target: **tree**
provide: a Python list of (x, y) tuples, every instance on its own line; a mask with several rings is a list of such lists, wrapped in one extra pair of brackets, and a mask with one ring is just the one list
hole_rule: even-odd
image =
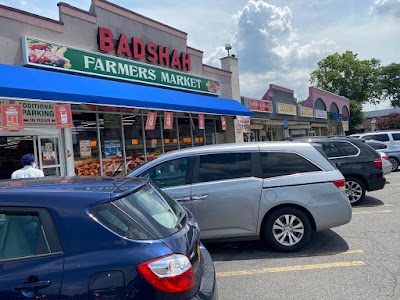
[(364, 112), (363, 114), (362, 108), (362, 104), (354, 100), (350, 100), (350, 107), (349, 126), (349, 130), (348, 134), (353, 134), (358, 132), (357, 130), (357, 126), (363, 123), (365, 119)]
[(381, 91), (379, 81), (380, 61), (374, 58), (367, 60), (361, 60), (357, 58), (358, 54), (349, 51), (342, 54), (337, 53), (330, 55), (318, 62), (318, 69), (312, 72), (310, 81), (314, 85), (322, 89), (361, 103), (369, 102), (372, 103), (378, 103), (381, 96)]
[(382, 91), (382, 99), (390, 101), (393, 107), (400, 106), (400, 64), (393, 63), (382, 67), (380, 71), (380, 79)]
[(400, 113), (393, 113), (386, 116), (377, 118), (376, 121), (375, 125), (381, 130), (396, 129), (400, 129)]

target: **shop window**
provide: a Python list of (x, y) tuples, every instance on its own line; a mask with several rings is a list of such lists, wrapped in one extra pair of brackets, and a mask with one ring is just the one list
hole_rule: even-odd
[(127, 172), (129, 172), (143, 164), (144, 164), (145, 160), (144, 153), (144, 145), (143, 124), (141, 114), (139, 115), (123, 115), (123, 125), (125, 144), (126, 162)]
[[(162, 153), (162, 141), (161, 128), (160, 117), (158, 113), (157, 115), (156, 122), (154, 130), (145, 130), (146, 152), (146, 157), (147, 161), (151, 161)], [(144, 123), (145, 125), (147, 120), (147, 116), (145, 113), (144, 118)]]
[[(175, 116), (172, 129), (167, 129), (163, 129), (164, 152), (167, 152), (179, 149), (177, 125), (176, 120)], [(164, 128), (164, 115), (161, 120), (162, 120), (162, 127)]]
[(121, 114), (99, 113), (99, 118), (100, 138), (102, 153), (102, 166), (103, 172), (101, 173), (105, 176), (120, 176), (124, 174), (124, 167), (123, 150), (122, 139), (121, 122), (122, 124)]
[(192, 147), (193, 139), (190, 118), (188, 117), (179, 117), (178, 120), (179, 140), (179, 144), (181, 149), (184, 148)]
[(205, 119), (205, 143), (206, 145), (215, 144), (215, 135), (216, 131), (215, 120), (211, 119)]
[(205, 130), (203, 129), (199, 129), (199, 125), (197, 116), (192, 116), (193, 128), (193, 142), (194, 146), (200, 146), (205, 144)]
[(97, 130), (96, 113), (87, 113), (76, 111), (72, 112), (74, 126), (72, 129), (72, 133), (75, 173), (78, 176), (97, 176), (101, 175), (100, 169), (99, 150)]

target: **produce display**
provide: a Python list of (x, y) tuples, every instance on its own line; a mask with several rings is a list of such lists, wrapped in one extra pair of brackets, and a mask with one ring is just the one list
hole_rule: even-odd
[(71, 68), (71, 64), (69, 59), (64, 57), (64, 53), (68, 50), (66, 49), (68, 48), (54, 44), (46, 43), (30, 39), (27, 42), (27, 53), (29, 62), (39, 64), (49, 65), (54, 67), (67, 68), (67, 69)]

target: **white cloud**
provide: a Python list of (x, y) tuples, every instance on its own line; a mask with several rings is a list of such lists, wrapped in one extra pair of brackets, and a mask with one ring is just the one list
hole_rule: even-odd
[(400, 18), (400, 0), (374, 0), (374, 2), (370, 10), (370, 15), (375, 16), (388, 16), (388, 15)]

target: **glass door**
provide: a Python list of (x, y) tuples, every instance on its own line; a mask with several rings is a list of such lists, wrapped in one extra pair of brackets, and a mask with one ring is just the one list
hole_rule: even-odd
[(60, 176), (64, 174), (60, 158), (60, 144), (59, 137), (55, 136), (38, 136), (38, 143), (39, 147), (38, 148), (40, 168), (41, 168), (46, 176)]

